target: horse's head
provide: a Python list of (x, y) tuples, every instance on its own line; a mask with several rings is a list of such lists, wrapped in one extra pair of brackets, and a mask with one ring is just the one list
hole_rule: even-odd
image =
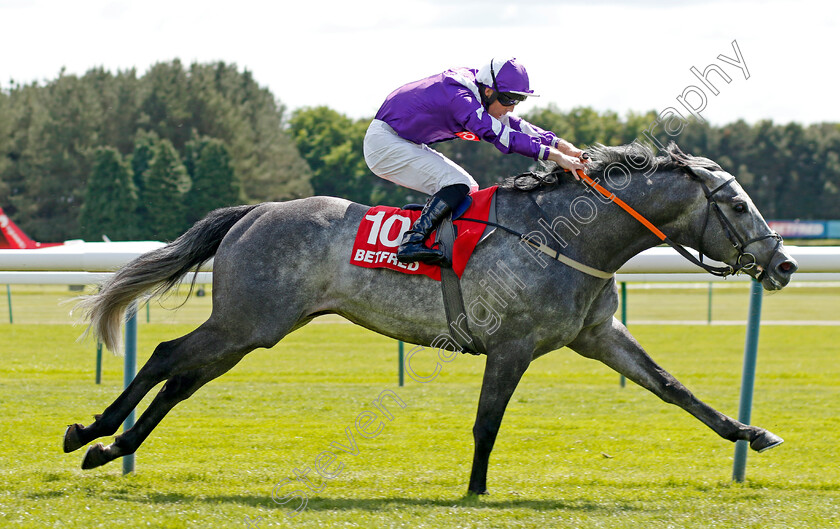
[(797, 263), (785, 249), (781, 237), (770, 228), (748, 195), (733, 176), (708, 159), (683, 155), (675, 146), (668, 150), (670, 154), (703, 191), (700, 210), (692, 215), (696, 244), (686, 242), (701, 253), (728, 265), (733, 272), (743, 272), (760, 281), (766, 290), (778, 290), (787, 285), (797, 268)]
[[(663, 230), (671, 241), (700, 251), (700, 265), (713, 274), (722, 275), (745, 273), (758, 280), (766, 290), (779, 290), (788, 284), (792, 275), (798, 268), (795, 260), (785, 249), (781, 237), (769, 227), (748, 195), (731, 175), (710, 159), (683, 154), (673, 141), (665, 150), (665, 156), (655, 156), (649, 147), (634, 141), (630, 145), (608, 146), (597, 144), (589, 149), (590, 163), (587, 172), (591, 179), (622, 196)], [(559, 166), (548, 164), (545, 171), (526, 173), (506, 180), (501, 187), (521, 191), (545, 190), (542, 201), (546, 214), (560, 214), (556, 219), (570, 220), (563, 215), (583, 196), (558, 193), (558, 199), (552, 208), (551, 197), (556, 189), (572, 189), (557, 184), (572, 177)], [(634, 241), (624, 228), (629, 217), (617, 212), (621, 221), (603, 219), (601, 233), (592, 240), (602, 241), (611, 236), (619, 238), (625, 252), (613, 257), (614, 270), (633, 255), (651, 246), (650, 233), (639, 223), (637, 231), (643, 236)], [(727, 264), (723, 269), (702, 263), (703, 255)], [(602, 261), (609, 262), (610, 256), (600, 255)], [(599, 227), (589, 227), (590, 233)], [(592, 211), (598, 211), (593, 202)], [(593, 256), (594, 263), (600, 256)]]

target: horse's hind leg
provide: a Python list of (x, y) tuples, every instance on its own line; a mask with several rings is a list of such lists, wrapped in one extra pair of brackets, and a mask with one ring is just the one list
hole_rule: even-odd
[(149, 406), (143, 413), (133, 427), (117, 437), (111, 445), (105, 446), (101, 443), (94, 444), (86, 451), (82, 464), (82, 469), (91, 469), (105, 464), (117, 458), (134, 453), (153, 430), (171, 409), (180, 402), (188, 398), (203, 385), (223, 374), (233, 367), (247, 353), (240, 353), (195, 370), (182, 373), (169, 378)]
[(722, 437), (730, 441), (747, 440), (753, 450), (763, 451), (783, 443), (781, 438), (763, 429), (753, 426), (746, 425), (723, 414), (698, 399), (675, 378), (654, 362), (622, 324), (614, 319), (592, 328), (583, 330), (575, 340), (567, 346), (584, 356), (599, 360), (636, 383), (654, 393), (664, 401), (679, 406), (697, 418)]
[[(180, 338), (159, 344), (147, 362), (140, 370), (129, 386), (101, 415), (97, 415), (95, 422), (86, 427), (76, 424), (69, 426), (65, 432), (63, 448), (65, 452), (71, 452), (100, 437), (113, 435), (131, 412), (154, 386), (178, 373), (195, 370), (205, 365), (218, 362), (233, 349), (223, 345), (231, 339), (208, 321), (192, 332)], [(239, 350), (253, 350), (253, 346), (249, 349), (240, 346)]]
[(112, 404), (107, 407), (103, 413), (95, 416), (95, 422), (86, 427), (78, 423), (68, 426), (64, 434), (63, 449), (65, 453), (72, 452), (94, 440), (100, 437), (113, 435), (131, 412), (154, 386), (170, 377), (169, 351), (178, 347), (179, 343), (188, 337), (184, 336), (175, 340), (159, 344), (147, 362), (140, 370), (129, 385)]
[[(197, 329), (180, 339), (160, 344), (153, 355), (159, 365), (156, 372), (164, 373), (165, 384), (132, 428), (116, 438), (114, 443), (106, 447), (100, 443), (91, 447), (86, 453), (81, 466), (85, 469), (95, 468), (117, 458), (134, 452), (169, 411), (178, 403), (190, 396), (203, 385), (231, 369), (243, 357), (258, 346), (271, 346), (293, 327), (291, 321), (288, 326), (277, 325), (261, 325), (272, 330), (259, 333), (250, 325), (231, 325), (232, 318), (217, 306), (211, 318)], [(123, 415), (118, 422), (125, 420)]]

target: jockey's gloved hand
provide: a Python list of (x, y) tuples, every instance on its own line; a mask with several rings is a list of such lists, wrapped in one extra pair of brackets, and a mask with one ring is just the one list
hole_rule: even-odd
[(563, 139), (558, 137), (555, 141), (555, 148), (562, 153), (574, 158), (577, 158), (581, 160), (587, 159), (584, 157), (585, 151), (582, 150), (576, 147), (567, 141)]
[(549, 153), (548, 159), (558, 164), (559, 166), (572, 172), (576, 179), (580, 179), (576, 172), (578, 170), (585, 170), (584, 162), (579, 158), (570, 156), (552, 148)]

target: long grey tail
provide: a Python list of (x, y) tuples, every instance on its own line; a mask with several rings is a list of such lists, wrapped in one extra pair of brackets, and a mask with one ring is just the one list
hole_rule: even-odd
[(124, 313), (129, 304), (148, 291), (153, 295), (161, 295), (176, 285), (190, 270), (198, 268), (213, 257), (228, 231), (258, 205), (245, 205), (218, 209), (213, 211), (170, 244), (142, 255), (127, 264), (101, 285), (98, 293), (83, 297), (73, 310), (81, 312), (83, 320), (89, 322), (85, 335), (92, 332), (109, 350), (119, 353), (119, 332)]

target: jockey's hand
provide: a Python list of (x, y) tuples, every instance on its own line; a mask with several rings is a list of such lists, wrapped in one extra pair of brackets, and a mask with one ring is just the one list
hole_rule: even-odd
[(580, 178), (577, 174), (576, 170), (585, 170), (584, 162), (579, 158), (568, 155), (563, 153), (558, 150), (552, 148), (549, 153), (548, 159), (558, 164), (559, 166), (572, 172), (574, 177), (579, 180)]
[(571, 157), (577, 158), (584, 163), (588, 163), (588, 159), (583, 158), (584, 151), (576, 147), (567, 141), (563, 139), (558, 137), (555, 143), (555, 148), (562, 153), (567, 155)]

